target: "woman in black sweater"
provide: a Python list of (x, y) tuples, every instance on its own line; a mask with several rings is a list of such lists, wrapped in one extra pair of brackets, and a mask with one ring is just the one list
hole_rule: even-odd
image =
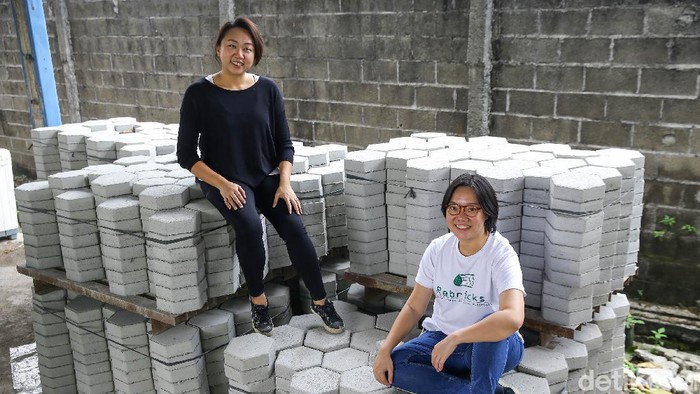
[(344, 330), (343, 322), (336, 312), (331, 301), (326, 299), (317, 254), (300, 218), (301, 204), (290, 184), (294, 150), (289, 133), (282, 94), (271, 79), (247, 72), (260, 61), (263, 53), (263, 41), (257, 26), (248, 18), (240, 17), (221, 26), (215, 45), (215, 55), (222, 68), (216, 73), (200, 79), (188, 87), (182, 101), (177, 149), (178, 163), (196, 176), (206, 198), (217, 208), (236, 231), (236, 250), (250, 295), (253, 326), (256, 332), (269, 334), (273, 327), (264, 290), (263, 277), (265, 255), (262, 224), (258, 215), (258, 210), (270, 221), (286, 244), (291, 262), (302, 278), (312, 297), (311, 310), (322, 319), (325, 329), (337, 334)]

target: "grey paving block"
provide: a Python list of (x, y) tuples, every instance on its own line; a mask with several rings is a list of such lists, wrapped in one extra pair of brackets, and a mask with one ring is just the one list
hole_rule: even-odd
[(617, 293), (610, 296), (610, 301), (606, 305), (611, 308), (612, 308), (614, 312), (617, 317), (623, 316), (625, 317), (629, 314), (630, 310), (630, 305), (629, 301), (624, 293)]
[(447, 181), (450, 176), (450, 162), (446, 159), (430, 156), (432, 157), (417, 158), (408, 160), (406, 164), (406, 176), (407, 180), (428, 182), (439, 181)]
[(593, 166), (610, 168), (614, 168), (619, 171), (623, 178), (633, 178), (635, 173), (636, 164), (630, 159), (622, 157), (608, 156), (599, 156), (585, 159), (588, 164)]
[(541, 346), (526, 347), (522, 360), (517, 368), (517, 371), (541, 377), (546, 379), (549, 385), (566, 381), (568, 374), (568, 367), (564, 355)]
[(107, 197), (111, 197), (125, 195), (130, 195), (132, 192), (132, 184), (137, 179), (137, 175), (129, 172), (122, 171), (120, 172), (112, 172), (98, 177), (89, 183), (92, 191), (96, 196)]
[(88, 171), (82, 170), (65, 171), (50, 175), (48, 178), (48, 183), (52, 190), (63, 190), (85, 188), (89, 186)]
[(363, 366), (343, 372), (341, 375), (339, 385), (339, 392), (342, 394), (353, 394), (376, 393), (380, 393), (385, 394), (397, 392), (396, 390), (385, 386), (376, 381), (373, 374), (371, 366)]
[(154, 214), (144, 221), (144, 230), (149, 233), (153, 233), (166, 236), (170, 235), (185, 234), (193, 234), (199, 231), (201, 227), (201, 217), (199, 212), (183, 208), (176, 208), (162, 211)]
[(139, 198), (140, 206), (146, 208), (156, 210), (161, 210), (184, 207), (189, 201), (189, 193), (188, 188), (180, 185), (165, 185), (161, 186), (153, 186), (146, 189), (139, 194)]
[(270, 336), (274, 339), (275, 346), (275, 350), (278, 354), (283, 351), (288, 349), (301, 347), (303, 344), (305, 336), (305, 331), (300, 328), (292, 326), (287, 324), (287, 325), (278, 326), (274, 328)]
[(334, 334), (328, 333), (323, 327), (308, 329), (304, 342), (304, 346), (319, 350), (323, 352), (328, 352), (347, 347), (349, 348), (351, 332), (347, 330), (340, 334)]
[(396, 318), (398, 317), (399, 311), (389, 312), (380, 314), (376, 316), (376, 321), (375, 328), (384, 331), (389, 332)]
[(173, 327), (154, 335), (150, 336), (149, 345), (150, 352), (153, 357), (173, 363), (184, 361), (188, 359), (202, 354), (199, 328), (185, 324), (179, 324)]
[(319, 366), (322, 364), (324, 354), (321, 351), (303, 346), (282, 350), (279, 354), (275, 362), (275, 374), (280, 377), (291, 380), (294, 373), (307, 369)]
[(377, 341), (385, 340), (388, 333), (385, 331), (373, 328), (368, 330), (353, 333), (350, 343), (350, 347), (369, 353), (376, 351), (376, 345)]
[(130, 219), (139, 218), (139, 203), (138, 199), (131, 197), (117, 197), (115, 198), (111, 198), (98, 205), (96, 209), (98, 219), (107, 221), (116, 222)]
[(288, 325), (302, 329), (305, 333), (312, 329), (322, 327), (322, 323), (320, 319), (316, 315), (309, 313), (310, 314), (298, 315), (292, 316), (292, 317)]
[(582, 233), (592, 231), (599, 228), (602, 228), (603, 224), (604, 216), (603, 212), (592, 213), (586, 216), (576, 215), (572, 215), (561, 212), (551, 211), (546, 211), (546, 221), (551, 227), (557, 230), (562, 230), (572, 232), (578, 232)]
[(554, 309), (547, 307), (545, 301), (543, 301), (541, 309), (542, 315), (544, 319), (565, 327), (575, 328), (579, 325), (591, 321), (592, 309), (586, 309), (578, 311), (567, 312)]
[(584, 203), (590, 201), (603, 199), (605, 191), (605, 184), (600, 177), (595, 175), (579, 174), (573, 176), (570, 174), (564, 173), (552, 176), (550, 187), (550, 191), (552, 198), (579, 203)]
[(345, 348), (330, 352), (325, 353), (323, 357), (322, 367), (342, 374), (343, 372), (351, 370), (361, 366), (365, 366), (368, 365), (369, 357), (369, 352), (359, 350), (352, 348)]
[(588, 363), (588, 351), (585, 344), (576, 341), (571, 339), (559, 337), (553, 337), (547, 347), (548, 348), (564, 355), (568, 366), (569, 371), (585, 368)]
[(366, 173), (368, 172), (384, 170), (386, 161), (384, 152), (371, 151), (367, 150), (361, 150), (359, 151), (349, 152), (346, 156), (344, 162), (345, 170), (360, 173)]
[(229, 380), (229, 393), (270, 393), (270, 394), (275, 392), (275, 378), (276, 377), (272, 376), (268, 378), (260, 381), (253, 382), (248, 384), (244, 384), (237, 382), (233, 380)]
[(263, 366), (273, 364), (275, 360), (275, 350), (274, 339), (257, 333), (253, 333), (244, 336), (233, 338), (226, 348), (225, 355), (225, 359), (226, 365), (240, 371), (244, 371)]
[(318, 394), (333, 393), (337, 393), (339, 389), (340, 374), (321, 367), (314, 367), (295, 373), (292, 377), (290, 387), (290, 393), (300, 394), (305, 393), (314, 393)]

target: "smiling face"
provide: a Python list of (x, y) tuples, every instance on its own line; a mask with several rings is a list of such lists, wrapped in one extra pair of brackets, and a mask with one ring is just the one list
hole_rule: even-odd
[[(482, 240), (488, 236), (485, 224), (487, 217), (483, 209), (479, 209), (475, 216), (469, 217), (465, 209), (460, 209), (458, 215), (453, 215), (448, 212), (446, 215), (446, 220), (449, 230), (462, 242), (472, 242)], [(460, 186), (455, 189), (448, 204), (456, 204), (462, 206), (472, 206), (481, 207), (476, 194), (472, 187), (464, 186)]]
[(217, 54), (221, 64), (223, 73), (234, 75), (241, 75), (248, 71), (253, 65), (255, 58), (255, 48), (251, 34), (246, 30), (240, 27), (235, 27), (228, 30), (221, 41), (220, 45), (216, 46)]

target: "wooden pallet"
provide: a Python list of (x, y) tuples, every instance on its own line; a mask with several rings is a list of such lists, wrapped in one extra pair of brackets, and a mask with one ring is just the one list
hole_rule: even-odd
[[(108, 283), (101, 281), (78, 282), (67, 279), (64, 271), (55, 268), (47, 269), (38, 269), (30, 268), (25, 265), (17, 265), (17, 271), (22, 274), (33, 278), (35, 291), (40, 292), (56, 287), (72, 291), (125, 310), (133, 312), (151, 319), (152, 332), (157, 333), (186, 321), (199, 313), (216, 307), (232, 298), (246, 294), (246, 288), (241, 288), (234, 294), (209, 299), (200, 310), (178, 314), (173, 314), (157, 309), (155, 299), (149, 295), (121, 296), (110, 292)], [(288, 279), (292, 272), (291, 267), (285, 267), (271, 271), (267, 278), (269, 280), (276, 278)]]
[[(412, 287), (407, 285), (405, 277), (389, 273), (382, 273), (374, 275), (366, 275), (347, 271), (344, 275), (345, 279), (362, 285), (369, 289), (376, 291), (383, 291), (407, 296), (411, 294)], [(573, 339), (574, 333), (578, 328), (564, 327), (545, 321), (542, 317), (540, 311), (526, 306), (524, 326), (525, 327), (540, 333), (540, 340), (541, 344), (546, 345), (551, 340), (552, 336), (558, 336)]]

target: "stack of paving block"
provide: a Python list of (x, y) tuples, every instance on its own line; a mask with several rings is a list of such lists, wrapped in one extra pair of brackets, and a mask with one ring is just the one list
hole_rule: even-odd
[(200, 339), (200, 329), (184, 324), (180, 324), (161, 332), (150, 336), (149, 343), (150, 356), (153, 368), (153, 378), (157, 392), (176, 393), (209, 393), (208, 386), (206, 364)]
[(116, 142), (115, 147), (118, 159), (136, 156), (141, 156), (152, 157), (156, 156), (156, 149), (154, 145), (149, 144), (150, 138), (144, 134), (140, 133), (128, 133), (120, 135)]
[(188, 203), (184, 208), (200, 212), (201, 222), (201, 229), (204, 245), (205, 268), (208, 288), (207, 287), (208, 297), (212, 298), (235, 293), (241, 285), (239, 277), (240, 267), (234, 264), (234, 252), (233, 247), (235, 240), (235, 233), (232, 227), (228, 225), (219, 212), (207, 199), (197, 199)]
[(335, 275), (336, 289), (336, 297), (341, 300), (346, 300), (347, 296), (347, 292), (352, 282), (344, 278), (344, 273), (350, 269), (350, 263), (349, 259), (340, 257), (327, 256), (322, 260), (320, 268), (322, 273), (331, 273)]
[(104, 321), (104, 327), (107, 338), (115, 391), (120, 393), (137, 394), (155, 393), (152, 371), (152, 365), (149, 350), (149, 341), (147, 331), (147, 318), (128, 311), (118, 310)]
[(406, 202), (406, 283), (413, 286), (423, 252), (432, 240), (447, 233), (447, 227), (441, 208), (443, 195), (450, 182), (450, 163), (445, 159), (429, 157), (407, 160), (406, 186), (408, 190)]
[(31, 130), (32, 148), (35, 164), (37, 176), (38, 179), (45, 179), (52, 174), (63, 171), (61, 164), (60, 154), (58, 144), (58, 134), (62, 129), (58, 126), (36, 128)]
[(601, 228), (600, 255), (599, 265), (600, 273), (599, 280), (594, 283), (592, 293), (592, 304), (594, 308), (607, 302), (609, 296), (612, 290), (612, 271), (615, 260), (619, 225), (620, 219), (620, 200), (621, 174), (616, 168), (589, 166), (577, 168), (571, 172), (576, 173), (592, 174), (601, 178), (605, 184), (605, 191), (603, 204), (603, 220)]
[(84, 169), (79, 170), (65, 171), (50, 175), (48, 178), (49, 185), (52, 190), (52, 194), (54, 198), (65, 191), (73, 190), (90, 191), (89, 184), (89, 173)]
[(55, 212), (55, 207), (51, 189), (47, 180), (21, 184), (15, 190), (15, 195), (18, 207), (18, 215), (24, 237), (24, 246), (26, 263), (27, 267), (38, 269), (54, 268), (63, 266), (58, 225)]
[(226, 392), (228, 389), (228, 380), (225, 374), (224, 361), (224, 354), (226, 346), (235, 335), (234, 326), (234, 318), (232, 313), (221, 309), (212, 309), (199, 314), (188, 321), (188, 325), (199, 329), (200, 339), (206, 364), (207, 379), (210, 391), (214, 393), (221, 392)]
[(386, 195), (389, 263), (388, 272), (395, 274), (404, 276), (407, 274), (406, 255), (406, 234), (407, 230), (406, 221), (406, 207), (407, 195), (406, 180), (407, 162), (412, 159), (426, 157), (428, 153), (424, 151), (409, 149), (402, 149), (388, 152), (386, 156), (386, 166), (387, 178)]
[[(511, 375), (507, 375), (503, 378), (505, 382), (510, 384), (524, 392), (541, 393), (551, 392), (552, 393), (563, 393), (567, 385), (569, 370), (566, 358), (563, 354), (542, 346), (533, 346), (525, 349), (522, 360), (517, 367), (518, 373)], [(531, 391), (535, 386), (537, 390)], [(534, 377), (538, 379), (532, 379)]]
[(89, 297), (79, 296), (70, 301), (65, 308), (65, 316), (69, 332), (76, 377), (78, 392), (93, 393), (108, 393), (115, 392), (107, 342), (103, 324), (102, 303)]
[[(549, 206), (550, 195), (549, 190), (551, 177), (566, 170), (549, 167), (535, 167), (523, 170), (524, 181), (520, 250), (519, 256), (524, 278), (524, 285), (527, 295), (525, 301), (527, 306), (541, 308), (542, 285), (544, 268), (544, 243), (546, 216)], [(537, 159), (548, 160), (554, 157), (550, 154), (542, 152), (526, 152), (525, 160), (533, 160)]]
[[(201, 222), (200, 212), (183, 208), (174, 208), (167, 210), (159, 211), (148, 218), (145, 222), (145, 227), (147, 239), (147, 260), (149, 276), (155, 288), (157, 308), (172, 313), (183, 313), (200, 309), (207, 301), (207, 282), (204, 257), (204, 243), (200, 234)], [(140, 195), (143, 197), (149, 189)]]
[(618, 170), (622, 177), (620, 189), (620, 211), (618, 229), (618, 237), (616, 245), (616, 257), (613, 262), (612, 275), (612, 290), (622, 290), (625, 280), (636, 272), (637, 255), (639, 248), (639, 237), (641, 222), (642, 200), (644, 183), (643, 178), (644, 157), (637, 152), (620, 150), (603, 150), (601, 156), (588, 159), (590, 165), (614, 168)]
[[(109, 286), (111, 292), (122, 296), (144, 294), (149, 292), (148, 268), (146, 257), (146, 241), (142, 234), (142, 222), (140, 218), (138, 198), (130, 196), (110, 198), (98, 205), (96, 210), (97, 214), (102, 258)], [(110, 174), (96, 179), (98, 180), (107, 177), (112, 178)]]
[(105, 271), (103, 266), (99, 235), (97, 231), (97, 218), (94, 198), (92, 192), (79, 190), (70, 190), (57, 195), (54, 200), (59, 229), (59, 235), (64, 266), (66, 271), (66, 278), (78, 282), (82, 282), (105, 279)]
[(346, 185), (345, 189), (346, 209), (348, 232), (348, 247), (351, 263), (350, 270), (358, 273), (371, 275), (388, 271), (387, 228), (387, 221), (385, 201), (386, 164), (385, 153), (365, 150), (348, 153), (345, 160)]
[(87, 161), (88, 165), (92, 165), (112, 163), (117, 159), (116, 146), (116, 141), (119, 137), (119, 133), (115, 132), (114, 133), (105, 132), (91, 135), (86, 139), (86, 147)]
[(344, 193), (345, 185), (345, 176), (343, 167), (329, 165), (310, 168), (308, 174), (321, 176), (322, 192), (325, 206), (325, 213), (326, 233), (329, 250), (335, 248), (347, 245), (347, 228)]
[(63, 171), (82, 169), (88, 165), (86, 147), (86, 138), (92, 134), (90, 128), (80, 125), (65, 125), (61, 128), (64, 129), (57, 134), (60, 162)]
[(547, 212), (545, 230), (545, 275), (542, 298), (542, 314), (545, 319), (564, 326), (575, 327), (592, 319), (592, 285), (600, 280), (600, 247), (603, 219), (603, 203), (606, 186), (600, 177), (584, 174), (577, 174), (574, 178), (568, 172), (552, 176), (550, 187), (550, 208)]
[[(288, 323), (292, 316), (292, 311), (290, 305), (290, 295), (289, 288), (285, 286), (273, 283), (265, 283), (265, 294), (268, 300), (269, 312), (275, 326), (281, 326)], [(235, 332), (237, 336), (244, 335), (253, 331), (251, 320), (251, 304), (249, 299), (246, 295), (245, 297), (236, 297), (220, 305), (219, 308), (233, 314), (235, 325)]]
[(623, 380), (625, 347), (624, 349), (625, 334), (624, 322), (629, 313), (630, 305), (625, 295), (621, 293), (613, 295), (608, 303), (600, 306), (598, 312), (594, 313), (593, 321), (600, 329), (602, 337), (602, 342), (601, 346), (598, 350), (598, 364), (596, 370), (596, 376), (607, 376), (612, 382), (622, 382)]
[(43, 393), (56, 393), (77, 392), (76, 379), (74, 371), (74, 363), (65, 312), (66, 300), (66, 291), (61, 289), (44, 292), (34, 291), (33, 296), (33, 308), (32, 313), (33, 327), (38, 357), (39, 372), (42, 384)]
[(496, 224), (498, 231), (511, 243), (517, 254), (520, 250), (522, 212), (524, 181), (524, 176), (521, 169), (496, 165), (496, 166), (477, 170), (477, 174), (482, 176), (487, 179), (495, 191), (499, 207), (498, 219)]
[(307, 159), (309, 168), (324, 166), (328, 165), (330, 161), (329, 152), (325, 147), (321, 146), (317, 146), (313, 147), (311, 146), (297, 145), (294, 152), (296, 157), (303, 157)]
[(316, 251), (317, 256), (322, 256), (326, 254), (328, 250), (328, 243), (326, 233), (325, 201), (323, 196), (322, 179), (321, 175), (307, 174), (295, 174), (291, 176), (290, 182), (292, 188), (301, 202), (302, 213), (301, 218), (305, 226), (308, 235)]
[(229, 393), (275, 393), (275, 381), (274, 370), (276, 353), (274, 339), (257, 333), (252, 333), (244, 336), (233, 338), (226, 348), (224, 355), (226, 376), (229, 380)]

